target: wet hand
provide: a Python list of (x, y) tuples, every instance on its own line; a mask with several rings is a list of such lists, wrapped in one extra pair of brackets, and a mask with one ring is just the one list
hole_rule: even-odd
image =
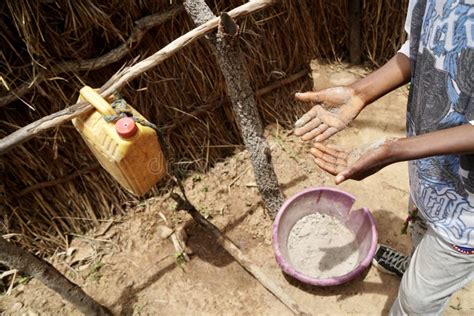
[(363, 107), (363, 103), (360, 99), (356, 97), (353, 89), (349, 87), (336, 87), (314, 92), (296, 93), (295, 98), (300, 101), (307, 102), (319, 103), (299, 119), (295, 124), (295, 135), (300, 136), (305, 141), (313, 139), (318, 142), (325, 140), (345, 128), (359, 113)]

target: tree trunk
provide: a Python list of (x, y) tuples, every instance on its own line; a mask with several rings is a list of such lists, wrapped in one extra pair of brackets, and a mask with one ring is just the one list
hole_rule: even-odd
[[(257, 108), (254, 94), (249, 83), (249, 79), (244, 66), (244, 60), (240, 48), (238, 39), (239, 35), (239, 28), (228, 14), (222, 13), (220, 23), (217, 34), (211, 34), (206, 37), (211, 41), (215, 57), (224, 76), (227, 88), (227, 93), (232, 103), (234, 112), (242, 134), (245, 145), (249, 152), (258, 188), (269, 214), (274, 218), (283, 201), (283, 196), (280, 190), (277, 178), (272, 165), (270, 148), (263, 134), (263, 126)], [(186, 10), (196, 24), (201, 25), (215, 17), (204, 0), (186, 0), (184, 4)]]
[(112, 315), (109, 310), (95, 301), (89, 296), (77, 285), (73, 283), (47, 262), (40, 259), (31, 254), (19, 247), (8, 242), (0, 236), (0, 263), (12, 268), (16, 269), (38, 279), (49, 288), (61, 295), (64, 299), (72, 304), (86, 315)]

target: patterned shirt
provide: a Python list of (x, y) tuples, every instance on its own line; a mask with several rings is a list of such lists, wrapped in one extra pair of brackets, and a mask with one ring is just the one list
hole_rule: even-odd
[[(405, 28), (410, 38), (399, 51), (411, 58), (411, 82), (407, 113), (407, 126), (408, 136), (419, 135), (465, 124), (474, 124), (474, 0), (410, 0)], [(444, 155), (409, 161), (410, 187), (411, 197), (429, 224), (441, 237), (456, 245), (474, 248), (474, 155)]]

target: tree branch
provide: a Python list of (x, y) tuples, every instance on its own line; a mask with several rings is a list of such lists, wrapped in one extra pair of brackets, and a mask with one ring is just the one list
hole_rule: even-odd
[[(263, 134), (263, 125), (256, 105), (255, 94), (250, 85), (244, 58), (239, 45), (239, 28), (233, 20), (231, 16), (226, 13), (221, 13), (221, 22), (216, 35), (208, 36), (213, 48), (213, 53), (226, 82), (226, 91), (232, 103), (237, 123), (240, 128), (242, 138), (249, 153), (258, 189), (270, 216), (274, 218), (283, 201), (283, 195), (279, 187), (278, 180), (271, 162), (271, 150)], [(185, 0), (184, 5), (185, 9), (197, 25), (203, 25), (214, 18), (214, 14), (204, 0)]]
[[(154, 54), (132, 66), (124, 68), (118, 72), (100, 89), (100, 93), (103, 97), (107, 97), (143, 73), (156, 66), (175, 54), (184, 47), (194, 42), (217, 27), (221, 18), (216, 17), (183, 35), (176, 39)], [(23, 127), (0, 140), (0, 155), (1, 155), (16, 146), (52, 127), (58, 126), (93, 109), (91, 104), (85, 102), (79, 102), (65, 109), (44, 117)], [(276, 0), (252, 0), (232, 10), (228, 14), (233, 18), (247, 15), (265, 8), (273, 4)]]
[(49, 71), (44, 71), (35, 77), (34, 84), (28, 82), (15, 89), (5, 96), (0, 98), (0, 107), (4, 106), (20, 98), (30, 90), (35, 85), (37, 85), (48, 79), (48, 77), (56, 77), (62, 73), (71, 72), (87, 71), (99, 69), (118, 61), (129, 53), (133, 44), (141, 41), (147, 31), (156, 26), (160, 25), (173, 18), (181, 12), (182, 12), (184, 7), (181, 6), (170, 9), (168, 12), (147, 16), (135, 22), (136, 26), (132, 31), (130, 36), (126, 42), (107, 53), (99, 57), (80, 61), (73, 61), (63, 62), (56, 65)]
[(8, 242), (0, 236), (0, 262), (10, 268), (14, 268), (31, 276), (36, 278), (45, 285), (59, 294), (67, 301), (71, 303), (86, 315), (112, 315), (108, 309), (95, 301), (89, 296), (77, 285), (70, 281), (50, 264), (36, 257), (19, 247)]
[(19, 198), (37, 190), (46, 188), (54, 186), (68, 182), (85, 173), (93, 171), (100, 167), (99, 163), (94, 163), (89, 166), (83, 169), (78, 170), (64, 177), (47, 181), (37, 183), (30, 186), (22, 190), (17, 194), (14, 195), (15, 198)]

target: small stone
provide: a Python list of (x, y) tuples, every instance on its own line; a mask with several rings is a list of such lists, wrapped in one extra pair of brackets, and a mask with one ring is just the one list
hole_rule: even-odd
[(80, 271), (84, 271), (90, 268), (90, 263), (89, 263), (79, 266), (77, 270)]
[(18, 312), (23, 306), (23, 304), (19, 302), (18, 302), (14, 304), (13, 304), (11, 308), (10, 307), (9, 312)]
[(166, 226), (162, 225), (161, 225), (157, 227), (157, 233), (160, 239), (167, 239), (173, 232), (173, 230)]
[(19, 284), (19, 285), (15, 287), (15, 291), (16, 293), (14, 294), (19, 294), (23, 292), (24, 292), (25, 288), (26, 287), (22, 284)]

